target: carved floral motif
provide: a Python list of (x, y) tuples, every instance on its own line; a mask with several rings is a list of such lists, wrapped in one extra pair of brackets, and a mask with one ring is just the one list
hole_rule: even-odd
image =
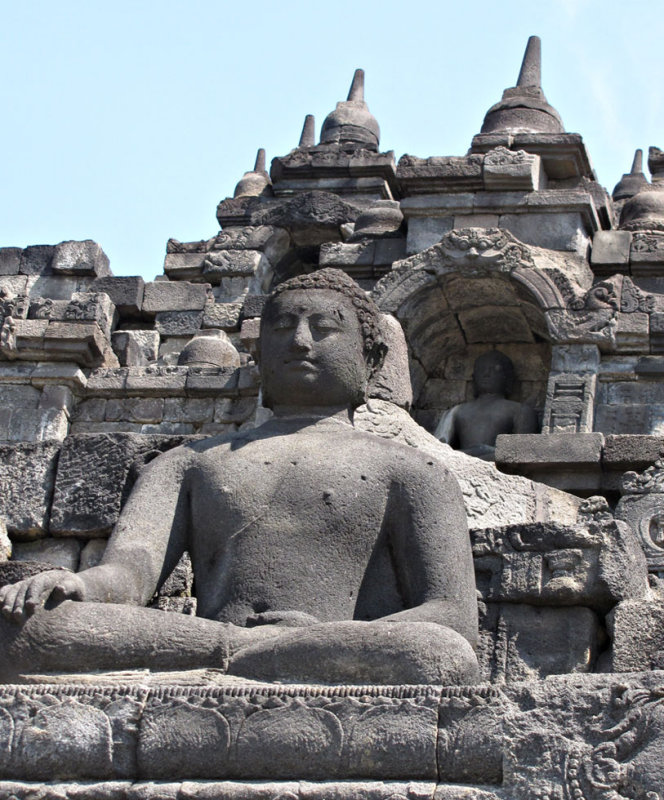
[(621, 489), (623, 494), (637, 494), (664, 493), (664, 453), (662, 453), (662, 457), (641, 473), (630, 471), (624, 473), (621, 483)]
[(569, 797), (575, 800), (659, 800), (663, 797), (661, 780), (664, 749), (661, 732), (664, 725), (664, 686), (651, 689), (618, 688), (612, 703), (612, 710), (619, 719), (616, 725), (601, 732), (603, 741), (590, 750), (577, 747), (571, 749), (566, 761), (565, 776)]
[[(664, 232), (654, 231), (635, 231), (632, 241), (631, 249), (638, 253), (661, 253), (664, 260)], [(633, 223), (638, 225), (638, 222)]]
[(527, 153), (523, 150), (514, 151), (504, 147), (500, 146), (488, 152), (484, 158), (484, 163), (488, 165), (495, 166), (518, 164), (524, 163), (533, 159), (533, 155)]
[(625, 313), (642, 312), (649, 313), (653, 311), (655, 306), (655, 297), (651, 294), (647, 294), (637, 287), (629, 277), (623, 276), (622, 283), (620, 301), (620, 312)]

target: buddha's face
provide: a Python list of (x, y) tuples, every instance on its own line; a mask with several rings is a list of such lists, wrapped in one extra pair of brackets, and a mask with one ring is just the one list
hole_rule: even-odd
[(476, 396), (480, 396), (486, 394), (492, 394), (505, 396), (508, 391), (510, 380), (510, 376), (502, 359), (498, 356), (492, 353), (488, 353), (478, 358), (474, 364), (473, 381)]
[(268, 303), (262, 320), (260, 354), (264, 404), (271, 409), (278, 406), (354, 408), (363, 401), (367, 380), (367, 370), (360, 324), (351, 300), (339, 292), (322, 289), (294, 289), (282, 293)]

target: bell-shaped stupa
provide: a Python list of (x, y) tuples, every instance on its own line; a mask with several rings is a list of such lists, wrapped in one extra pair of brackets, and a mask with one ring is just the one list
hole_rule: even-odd
[(266, 170), (266, 163), (265, 150), (261, 147), (257, 152), (254, 169), (245, 173), (236, 186), (234, 192), (234, 197), (256, 197), (264, 193), (265, 189), (271, 184), (270, 178)]
[(536, 36), (531, 36), (528, 41), (516, 87), (504, 89), (502, 100), (490, 108), (485, 117), (481, 130), (481, 134), (504, 133), (542, 133), (549, 134), (564, 133), (564, 127), (559, 114), (548, 102), (541, 88), (541, 39)]
[(377, 150), (380, 138), (380, 130), (377, 120), (370, 112), (364, 100), (364, 71), (356, 68), (347, 100), (337, 103), (335, 110), (328, 114), (322, 126), (320, 144), (337, 144), (344, 145), (348, 144), (369, 149)]

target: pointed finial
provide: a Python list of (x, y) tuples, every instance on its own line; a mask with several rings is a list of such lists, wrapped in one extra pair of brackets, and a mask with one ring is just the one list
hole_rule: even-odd
[(541, 87), (541, 39), (537, 36), (530, 36), (528, 40), (517, 83), (518, 87), (532, 86)]
[(642, 149), (636, 149), (631, 169), (631, 173), (632, 175), (640, 173), (643, 171), (643, 153)]
[(306, 114), (303, 127), (298, 147), (302, 148), (307, 147), (313, 147), (315, 144), (315, 122), (314, 115)]
[(254, 169), (253, 172), (265, 172), (266, 162), (266, 156), (265, 149), (259, 148), (257, 152)]
[(359, 68), (355, 70), (350, 89), (348, 94), (347, 101), (358, 102), (364, 102), (364, 70)]
[(645, 187), (648, 186), (648, 182), (643, 172), (643, 151), (640, 149), (636, 149), (630, 172), (623, 175), (619, 182), (616, 185), (612, 193), (613, 200), (617, 202), (630, 199)]

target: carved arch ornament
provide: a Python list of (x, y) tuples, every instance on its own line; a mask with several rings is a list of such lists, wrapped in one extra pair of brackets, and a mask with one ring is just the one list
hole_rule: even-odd
[[(382, 311), (393, 314), (402, 320), (410, 302), (415, 295), (437, 287), (443, 287), (455, 276), (468, 282), (468, 291), (473, 292), (471, 281), (494, 277), (512, 286), (516, 306), (521, 306), (531, 327), (540, 335), (555, 343), (595, 343), (610, 351), (615, 343), (616, 314), (621, 306), (612, 280), (602, 281), (588, 288), (580, 285), (563, 270), (565, 254), (554, 253), (555, 259), (543, 259), (541, 249), (522, 243), (507, 230), (496, 228), (467, 228), (450, 231), (436, 244), (421, 252), (394, 264), (393, 270), (376, 284), (373, 296)], [(562, 267), (555, 266), (555, 260), (559, 260)]]

